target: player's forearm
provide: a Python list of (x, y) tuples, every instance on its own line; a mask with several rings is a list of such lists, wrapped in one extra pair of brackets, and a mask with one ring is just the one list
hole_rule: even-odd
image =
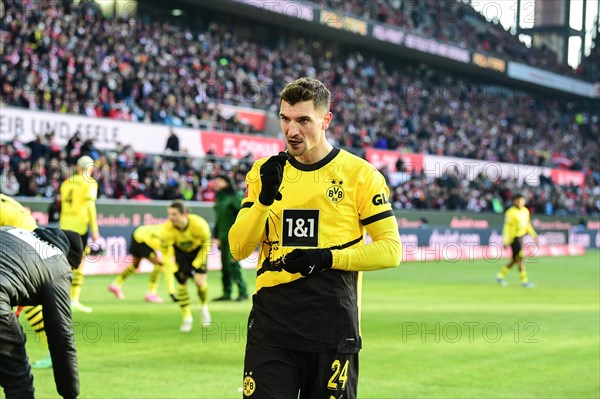
[(97, 212), (95, 203), (91, 200), (88, 204), (88, 212), (90, 227), (92, 232), (94, 233), (98, 233), (99, 231), (97, 220)]
[(511, 240), (511, 236), (510, 231), (511, 231), (510, 226), (509, 226), (505, 224), (503, 228), (502, 234), (503, 240), (503, 244), (506, 245), (510, 244)]
[(401, 243), (393, 238), (384, 238), (363, 246), (333, 251), (333, 264), (332, 268), (347, 271), (371, 271), (400, 266), (402, 254)]
[(70, 278), (66, 275), (56, 279), (52, 285), (44, 288), (40, 295), (43, 307), (45, 328), (48, 339), (48, 344), (54, 366), (54, 374), (57, 390), (62, 397), (69, 398), (76, 397), (79, 393), (79, 387), (78, 372), (76, 350), (73, 337), (72, 324), (69, 307), (69, 300)]
[(262, 237), (265, 225), (269, 212), (269, 207), (261, 204), (258, 200), (249, 208), (243, 208), (240, 212), (235, 222), (229, 231), (229, 246), (234, 259), (241, 260), (246, 258), (251, 255), (254, 250), (258, 245)]
[(210, 239), (203, 241), (201, 250), (198, 253), (192, 264), (194, 267), (198, 268), (202, 266), (207, 264), (207, 258), (212, 246)]

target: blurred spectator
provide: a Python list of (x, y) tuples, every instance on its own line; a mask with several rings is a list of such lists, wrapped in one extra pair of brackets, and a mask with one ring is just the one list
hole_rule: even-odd
[(180, 151), (179, 142), (179, 138), (176, 134), (172, 127), (171, 129), (170, 127), (170, 132), (169, 136), (167, 140), (166, 147), (167, 152), (174, 152), (176, 153)]
[(16, 196), (20, 191), (20, 185), (12, 170), (6, 173), (5, 175), (1, 176), (0, 181), (0, 192), (10, 196)]

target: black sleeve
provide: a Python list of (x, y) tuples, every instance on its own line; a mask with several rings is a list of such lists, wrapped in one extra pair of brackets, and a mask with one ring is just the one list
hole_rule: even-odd
[(41, 295), (45, 328), (48, 339), (48, 344), (52, 360), (55, 380), (58, 393), (64, 398), (76, 398), (79, 393), (79, 382), (77, 361), (70, 307), (70, 286), (72, 275), (66, 274), (55, 279), (43, 287)]

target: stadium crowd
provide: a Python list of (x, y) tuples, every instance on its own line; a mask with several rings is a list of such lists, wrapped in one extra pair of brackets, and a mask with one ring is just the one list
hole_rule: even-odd
[[(414, 0), (410, 1), (384, 0), (363, 1), (359, 0), (313, 0), (319, 7), (331, 10), (342, 10), (348, 14), (401, 28), (408, 31), (467, 49), (513, 61), (520, 62), (554, 72), (575, 77), (580, 77), (568, 64), (559, 62), (557, 55), (546, 46), (528, 47), (498, 22), (503, 9), (494, 4), (484, 7), (482, 12), (477, 11), (467, 2), (452, 0)], [(523, 21), (533, 21), (533, 12), (530, 7), (522, 16)], [(496, 20), (490, 24), (486, 17)]]
[[(0, 20), (0, 34), (4, 43), (0, 73), (0, 96), (5, 104), (33, 109), (179, 126), (207, 123), (217, 130), (252, 133), (251, 127), (218, 113), (217, 102), (277, 110), (278, 92), (282, 85), (300, 75), (314, 76), (331, 86), (334, 121), (328, 134), (335, 145), (357, 149), (369, 147), (554, 167), (555, 159), (567, 160), (568, 167), (586, 172), (588, 197), (573, 188), (547, 187), (531, 194), (553, 204), (551, 212), (595, 212), (598, 208), (599, 115), (576, 101), (550, 99), (504, 88), (479, 84), (443, 71), (407, 63), (388, 64), (372, 56), (356, 51), (336, 53), (329, 49), (312, 47), (303, 38), (294, 38), (284, 47), (256, 43), (237, 34), (234, 28), (212, 22), (198, 32), (163, 23), (143, 22), (141, 18), (124, 21), (104, 18), (96, 8), (80, 5), (67, 16), (56, 2), (40, 3), (30, 0), (5, 1), (5, 11)], [(40, 144), (14, 141), (2, 147), (2, 192), (53, 197), (57, 182), (68, 174), (65, 165), (80, 153), (91, 153), (99, 162), (100, 196), (111, 197), (211, 199), (210, 176), (201, 175), (200, 160), (136, 154), (128, 145), (105, 154), (93, 149), (93, 142), (73, 141), (64, 152), (54, 145), (51, 133), (39, 139), (52, 155), (36, 156)], [(488, 209), (490, 195), (506, 203), (514, 189), (509, 182), (495, 182), (492, 187), (479, 187), (479, 196), (458, 188), (474, 184), (462, 181), (455, 187), (428, 181), (425, 177), (412, 176), (410, 181), (395, 188), (395, 207), (426, 207), (449, 209)], [(452, 31), (457, 28), (441, 24), (439, 34), (430, 10), (416, 20), (426, 35), (444, 35), (451, 41), (459, 40)], [(362, 16), (376, 6), (393, 8), (393, 2), (346, 2)], [(459, 13), (466, 5), (448, 3), (449, 11)], [(227, 160), (222, 166), (235, 171), (236, 160)], [(416, 24), (398, 17), (395, 23)], [(422, 5), (433, 8), (435, 2), (423, 1)], [(479, 44), (467, 42), (463, 44), (478, 49)], [(393, 12), (379, 12), (392, 18)], [(243, 177), (244, 161), (238, 177)], [(485, 22), (488, 30), (494, 25)], [(215, 161), (216, 170), (222, 165)]]
[[(28, 143), (22, 143), (16, 139), (8, 143), (0, 144), (0, 192), (14, 196), (34, 196), (52, 198), (56, 196), (60, 182), (71, 175), (77, 158), (83, 155), (90, 155), (96, 160), (97, 168), (94, 176), (99, 182), (99, 198), (133, 199), (143, 201), (154, 199), (170, 200), (176, 199), (213, 202), (216, 194), (213, 178), (224, 172), (232, 177), (239, 191), (244, 189), (244, 178), (254, 161), (250, 155), (241, 158), (208, 156), (202, 159), (176, 155), (157, 155), (136, 153), (128, 144), (113, 150), (98, 151), (91, 140), (83, 141), (75, 135), (63, 149), (54, 144), (52, 133)], [(390, 183), (391, 189), (390, 201), (395, 209), (418, 209), (463, 210), (471, 212), (492, 212), (501, 213), (511, 203), (513, 195), (520, 193), (525, 195), (528, 203), (534, 213), (552, 215), (600, 215), (600, 184), (590, 176), (585, 186), (558, 186), (545, 176), (540, 177), (540, 186), (519, 186), (514, 179), (490, 179), (480, 176), (472, 180), (451, 171), (437, 178), (424, 174), (399, 172), (403, 177), (397, 182), (392, 182), (391, 175), (385, 169), (381, 171)]]

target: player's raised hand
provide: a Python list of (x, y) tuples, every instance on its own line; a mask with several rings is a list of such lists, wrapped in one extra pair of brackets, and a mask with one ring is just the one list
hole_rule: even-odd
[(271, 206), (275, 200), (281, 200), (281, 195), (278, 191), (282, 181), (283, 175), (283, 169), (290, 156), (285, 152), (281, 152), (278, 154), (270, 157), (260, 168), (260, 175), (262, 187), (259, 196), (259, 201), (264, 205)]

